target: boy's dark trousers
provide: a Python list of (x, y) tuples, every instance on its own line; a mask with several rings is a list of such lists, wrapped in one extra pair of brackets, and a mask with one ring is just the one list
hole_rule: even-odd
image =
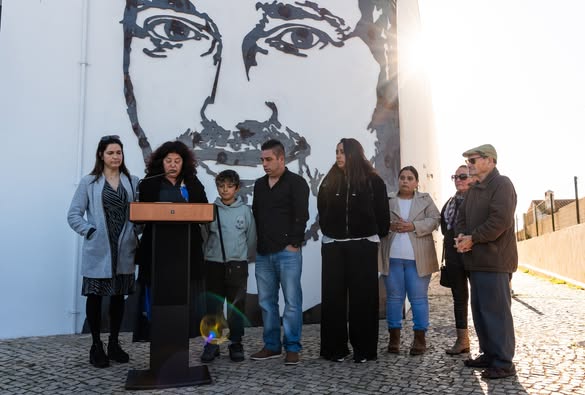
[(244, 333), (244, 313), (247, 290), (248, 266), (247, 261), (230, 261), (226, 263), (205, 261), (205, 273), (207, 309), (207, 314), (222, 314), (224, 301), (227, 301), (227, 317), (230, 333), (229, 340), (234, 343), (240, 342)]

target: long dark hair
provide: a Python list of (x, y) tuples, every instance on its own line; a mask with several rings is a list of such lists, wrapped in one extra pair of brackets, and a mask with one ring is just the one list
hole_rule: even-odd
[(344, 173), (351, 186), (356, 190), (368, 185), (368, 179), (373, 174), (377, 174), (375, 169), (367, 159), (362, 145), (355, 138), (342, 138), (337, 145), (342, 144), (345, 156), (345, 162), (344, 171), (337, 166), (337, 164), (333, 164), (327, 175), (334, 189), (339, 188), (343, 178)]
[(94, 176), (93, 183), (101, 176), (104, 170), (104, 164), (103, 155), (108, 145), (113, 144), (117, 144), (121, 147), (122, 153), (122, 161), (119, 169), (121, 173), (125, 174), (130, 181), (130, 174), (125, 164), (125, 157), (124, 152), (123, 145), (119, 137), (115, 135), (109, 135), (101, 138), (98, 144), (96, 151), (95, 158), (95, 162), (94, 166), (92, 170), (89, 174)]
[(192, 179), (196, 174), (196, 161), (193, 152), (183, 143), (179, 141), (167, 141), (155, 150), (151, 155), (148, 161), (146, 171), (146, 177), (164, 173), (163, 159), (170, 153), (175, 153), (181, 156), (183, 163), (178, 181)]

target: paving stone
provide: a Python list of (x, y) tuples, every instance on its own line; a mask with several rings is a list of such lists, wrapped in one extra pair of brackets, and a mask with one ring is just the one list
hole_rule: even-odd
[[(428, 351), (423, 356), (411, 357), (408, 352), (413, 335), (410, 313), (405, 322), (399, 355), (387, 354), (386, 349), (388, 338), (385, 321), (380, 320), (378, 360), (356, 365), (351, 359), (342, 363), (333, 363), (319, 358), (319, 325), (303, 326), (303, 348), (300, 365), (293, 367), (285, 366), (282, 358), (265, 361), (252, 361), (248, 359), (241, 363), (234, 363), (229, 360), (226, 344), (221, 346), (221, 357), (208, 365), (214, 383), (196, 388), (184, 387), (153, 391), (141, 391), (140, 394), (259, 394), (427, 394), (432, 393), (455, 394), (585, 394), (585, 291), (548, 281), (520, 272), (514, 275), (513, 286), (516, 293), (512, 303), (516, 332), (516, 377), (487, 381), (481, 378), (480, 371), (464, 367), (463, 362), (469, 355), (451, 356), (444, 353), (455, 338), (451, 291), (438, 285), (438, 278), (433, 276), (429, 293), (431, 327), (427, 333)], [(91, 338), (89, 334), (0, 340), (0, 394), (93, 394), (125, 394), (124, 385), (128, 369), (148, 369), (148, 343), (131, 343), (131, 333), (122, 333), (121, 342), (132, 358), (128, 364), (115, 364), (105, 369), (96, 369), (87, 362)], [(247, 328), (244, 340), (246, 357), (261, 348), (262, 328)], [(199, 338), (190, 342), (190, 365), (198, 365), (203, 343)], [(470, 326), (472, 355), (479, 351), (470, 315)]]

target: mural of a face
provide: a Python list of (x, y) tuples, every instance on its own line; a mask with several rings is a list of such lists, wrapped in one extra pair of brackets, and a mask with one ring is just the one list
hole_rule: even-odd
[[(221, 170), (232, 168), (241, 175), (241, 193), (249, 202), (253, 181), (264, 174), (260, 160), (260, 144), (273, 137), (285, 145), (287, 168), (307, 178), (313, 196), (310, 200), (311, 219), (306, 239), (318, 240), (315, 198), (319, 183), (334, 162), (336, 145), (342, 137), (354, 137), (360, 141), (379, 172), (390, 188), (395, 189), (399, 165), (399, 136), (395, 57), (396, 1), (380, 0), (257, 1), (183, 0), (127, 0), (124, 15), (124, 85), (129, 117), (144, 157), (164, 141), (177, 138), (193, 148), (200, 165), (199, 176), (210, 191), (214, 188), (213, 177)], [(318, 262), (305, 262), (304, 277), (309, 264), (319, 270)], [(320, 276), (314, 276), (312, 287), (320, 288)], [(308, 252), (319, 258), (319, 251)]]

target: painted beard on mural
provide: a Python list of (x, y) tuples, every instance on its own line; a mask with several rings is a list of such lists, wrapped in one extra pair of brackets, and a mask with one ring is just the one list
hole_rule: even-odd
[(287, 167), (307, 179), (313, 196), (310, 200), (311, 218), (305, 239), (315, 241), (319, 238), (315, 199), (320, 181), (335, 161), (335, 146), (342, 137), (354, 137), (360, 141), (390, 190), (396, 189), (395, 182), (399, 168), (399, 136), (395, 52), (396, 1), (383, 0), (266, 1), (127, 0), (124, 15), (124, 87), (129, 118), (145, 159), (164, 141), (178, 139), (194, 149), (200, 168), (198, 175), (209, 189), (214, 184), (210, 181), (221, 170), (232, 167), (242, 177), (242, 195), (250, 203), (254, 180), (264, 174), (259, 161), (261, 144), (271, 138), (279, 139), (285, 146)]

